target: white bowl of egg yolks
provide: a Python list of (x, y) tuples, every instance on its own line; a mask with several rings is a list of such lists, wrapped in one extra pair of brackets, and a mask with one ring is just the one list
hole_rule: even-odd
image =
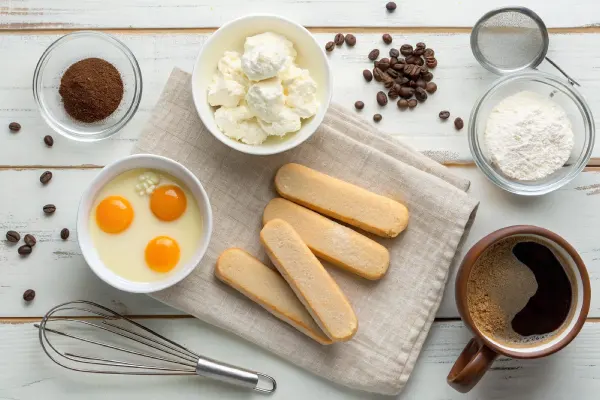
[[(207, 250), (212, 231), (212, 212), (208, 196), (201, 183), (187, 168), (176, 162), (164, 157), (146, 154), (128, 156), (107, 166), (93, 179), (81, 198), (77, 219), (78, 242), (85, 260), (97, 276), (110, 285), (123, 291), (135, 293), (150, 293), (170, 287), (187, 277), (200, 262)], [(149, 173), (161, 181), (148, 181), (154, 191), (145, 195), (142, 179)], [(165, 197), (169, 192), (180, 196)]]

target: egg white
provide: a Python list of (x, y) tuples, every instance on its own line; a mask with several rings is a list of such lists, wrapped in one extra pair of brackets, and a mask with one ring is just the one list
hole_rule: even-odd
[[(201, 241), (203, 223), (201, 214), (195, 199), (187, 187), (175, 178), (160, 171), (144, 169), (134, 169), (117, 176), (103, 187), (96, 196), (90, 215), (90, 236), (100, 259), (111, 270), (116, 274), (130, 281), (143, 282), (149, 282), (161, 280), (175, 271), (191, 259)], [(187, 201), (187, 206), (183, 215), (175, 221), (167, 222), (162, 221), (155, 217), (150, 208), (150, 195), (140, 195), (135, 188), (140, 175), (151, 170), (160, 176), (158, 187), (163, 185), (174, 184), (180, 187), (185, 194)], [(100, 229), (96, 221), (96, 209), (99, 203), (105, 198), (112, 195), (120, 196), (128, 200), (133, 208), (134, 212), (134, 219), (130, 226), (125, 231), (115, 234), (106, 233)], [(165, 273), (156, 272), (149, 268), (145, 261), (145, 248), (149, 241), (158, 236), (168, 236), (177, 241), (180, 249), (180, 258), (177, 266), (170, 271)]]

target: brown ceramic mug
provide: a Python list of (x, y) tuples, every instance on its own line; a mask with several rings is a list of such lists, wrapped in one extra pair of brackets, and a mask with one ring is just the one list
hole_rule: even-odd
[[(521, 225), (504, 228), (487, 235), (472, 247), (466, 255), (459, 269), (455, 286), (456, 305), (465, 324), (474, 335), (458, 358), (447, 377), (448, 384), (458, 391), (464, 393), (468, 392), (476, 385), (499, 355), (520, 359), (530, 359), (548, 356), (560, 350), (569, 344), (581, 330), (586, 320), (590, 305), (591, 293), (589, 277), (582, 259), (571, 245), (558, 235), (545, 229), (533, 226)], [(467, 295), (467, 286), (470, 275), (479, 257), (492, 245), (508, 238), (522, 236), (526, 240), (532, 238), (548, 247), (557, 255), (570, 281), (573, 295), (569, 315), (561, 327), (546, 340), (528, 345), (512, 346), (505, 342), (500, 342), (486, 335), (476, 327), (468, 306)]]

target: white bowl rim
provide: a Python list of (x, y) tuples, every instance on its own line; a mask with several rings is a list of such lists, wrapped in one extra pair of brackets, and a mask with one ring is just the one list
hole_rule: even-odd
[[(331, 68), (326, 55), (321, 47), (314, 37), (305, 27), (298, 23), (287, 18), (278, 15), (266, 13), (253, 13), (232, 20), (224, 24), (211, 35), (203, 45), (196, 59), (192, 73), (191, 86), (192, 84), (192, 95), (195, 108), (201, 120), (211, 134), (222, 143), (231, 148), (247, 154), (258, 155), (271, 155), (284, 152), (300, 145), (310, 138), (316, 131), (321, 124), (329, 107), (333, 92), (333, 82)], [(325, 61), (326, 69), (326, 76), (328, 83), (326, 90), (326, 104), (322, 104), (317, 114), (312, 117), (315, 125), (315, 129), (297, 142), (288, 141), (282, 142), (280, 146), (272, 146), (268, 147), (259, 145), (250, 145), (240, 142), (232, 143), (226, 139), (230, 139), (221, 132), (217, 134), (208, 128), (205, 118), (198, 105), (200, 100), (196, 97), (200, 95), (194, 88), (194, 83), (198, 65), (205, 51), (213, 41), (217, 39), (227, 28), (242, 21), (255, 18), (271, 18), (285, 22), (294, 25), (307, 34), (307, 35), (320, 51)]]
[[(150, 154), (135, 154), (120, 159), (104, 167), (98, 175), (92, 179), (87, 188), (82, 194), (77, 215), (77, 233), (78, 243), (87, 264), (98, 277), (111, 286), (123, 291), (134, 293), (151, 293), (171, 287), (187, 277), (200, 263), (206, 253), (212, 236), (213, 224), (212, 210), (209, 198), (203, 186), (196, 176), (183, 165), (166, 157)], [(99, 258), (92, 256), (91, 251), (87, 246), (93, 245), (86, 224), (89, 219), (89, 213), (82, 212), (87, 205), (91, 206), (98, 192), (104, 185), (96, 186), (104, 179), (111, 179), (129, 170), (143, 167), (122, 167), (138, 161), (143, 161), (152, 160), (161, 164), (170, 166), (179, 171), (177, 174), (168, 172), (180, 180), (184, 176), (194, 183), (200, 194), (201, 199), (196, 199), (204, 219), (204, 226), (203, 230), (205, 234), (200, 245), (190, 260), (173, 273), (166, 276), (164, 280), (149, 282), (140, 282), (130, 281), (119, 276), (104, 265)], [(149, 169), (161, 170), (160, 166), (148, 166)]]
[[(552, 192), (562, 187), (574, 179), (586, 166), (592, 154), (595, 142), (595, 125), (592, 112), (587, 102), (580, 92), (570, 84), (556, 76), (548, 73), (534, 70), (521, 71), (497, 78), (475, 102), (471, 112), (469, 122), (468, 141), (471, 154), (475, 163), (488, 179), (503, 190), (514, 194), (526, 196), (538, 196)], [(582, 157), (576, 161), (580, 164), (556, 182), (524, 188), (506, 184), (498, 179), (497, 174), (479, 154), (476, 136), (477, 128), (475, 122), (478, 118), (478, 113), (484, 101), (500, 87), (505, 84), (524, 79), (541, 79), (549, 81), (571, 94), (580, 110), (585, 116), (589, 131), (589, 135), (586, 139), (589, 143)]]

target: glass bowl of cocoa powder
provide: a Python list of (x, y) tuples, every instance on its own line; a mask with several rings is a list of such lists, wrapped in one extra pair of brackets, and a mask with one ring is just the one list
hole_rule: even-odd
[(50, 45), (42, 55), (35, 69), (33, 81), (34, 96), (43, 117), (50, 127), (63, 136), (78, 141), (95, 141), (105, 139), (115, 134), (129, 122), (138, 109), (142, 92), (142, 81), (141, 70), (135, 57), (128, 47), (113, 36), (105, 33), (92, 31), (80, 31), (63, 36)]

